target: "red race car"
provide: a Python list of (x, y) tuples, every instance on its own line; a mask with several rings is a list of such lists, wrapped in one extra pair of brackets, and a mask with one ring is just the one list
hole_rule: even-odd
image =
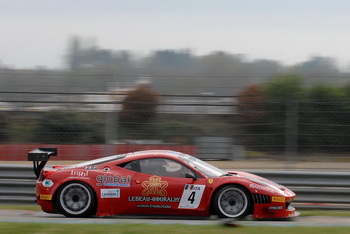
[(215, 214), (221, 217), (240, 218), (250, 215), (254, 218), (281, 218), (294, 217), (299, 213), (290, 205), (295, 196), (293, 192), (285, 187), (263, 178), (252, 174), (236, 171), (226, 172), (192, 156), (178, 152), (162, 150), (150, 150), (110, 156), (69, 166), (54, 166), (50, 168), (44, 166), (51, 156), (57, 155), (57, 150), (53, 148), (39, 148), (28, 153), (28, 160), (33, 161), (35, 173), (38, 179), (36, 183), (36, 201), (46, 213), (59, 213), (69, 217), (106, 216), (130, 214), (177, 215), (208, 216)]

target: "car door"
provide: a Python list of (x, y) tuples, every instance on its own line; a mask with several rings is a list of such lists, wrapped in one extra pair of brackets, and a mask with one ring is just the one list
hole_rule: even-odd
[[(175, 160), (164, 158), (152, 158), (146, 159), (138, 160), (139, 170), (133, 177), (131, 182), (132, 192), (132, 196), (128, 196), (128, 201), (135, 204), (135, 206), (140, 213), (151, 214), (186, 214), (199, 215), (206, 211), (206, 203), (207, 191), (206, 180), (185, 165)], [(191, 174), (196, 176), (196, 178), (186, 178), (186, 174)]]

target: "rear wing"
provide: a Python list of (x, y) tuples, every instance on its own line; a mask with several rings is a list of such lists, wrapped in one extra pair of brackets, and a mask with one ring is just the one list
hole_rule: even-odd
[(38, 148), (33, 150), (28, 153), (28, 161), (33, 161), (34, 173), (38, 179), (41, 171), (44, 167), (51, 156), (57, 156), (57, 148)]

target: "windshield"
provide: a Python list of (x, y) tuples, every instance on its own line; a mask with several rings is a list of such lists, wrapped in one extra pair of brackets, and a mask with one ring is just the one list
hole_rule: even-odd
[(218, 168), (199, 159), (192, 156), (185, 154), (183, 154), (178, 157), (187, 164), (196, 169), (204, 174), (208, 177), (211, 178), (215, 177), (219, 177), (225, 174), (227, 174), (226, 172)]
[(119, 154), (121, 155), (117, 155), (109, 156), (85, 162), (73, 165), (66, 167), (63, 168), (66, 169), (73, 168), (84, 167), (93, 165), (97, 165), (111, 161), (112, 161), (123, 158), (127, 155), (125, 154)]

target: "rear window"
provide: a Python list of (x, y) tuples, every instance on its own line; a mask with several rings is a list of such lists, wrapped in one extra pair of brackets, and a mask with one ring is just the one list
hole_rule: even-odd
[(109, 156), (85, 162), (73, 165), (66, 167), (62, 168), (65, 169), (76, 168), (90, 166), (94, 165), (98, 165), (112, 161), (118, 160), (124, 158), (128, 154), (119, 154), (121, 155), (117, 155)]

